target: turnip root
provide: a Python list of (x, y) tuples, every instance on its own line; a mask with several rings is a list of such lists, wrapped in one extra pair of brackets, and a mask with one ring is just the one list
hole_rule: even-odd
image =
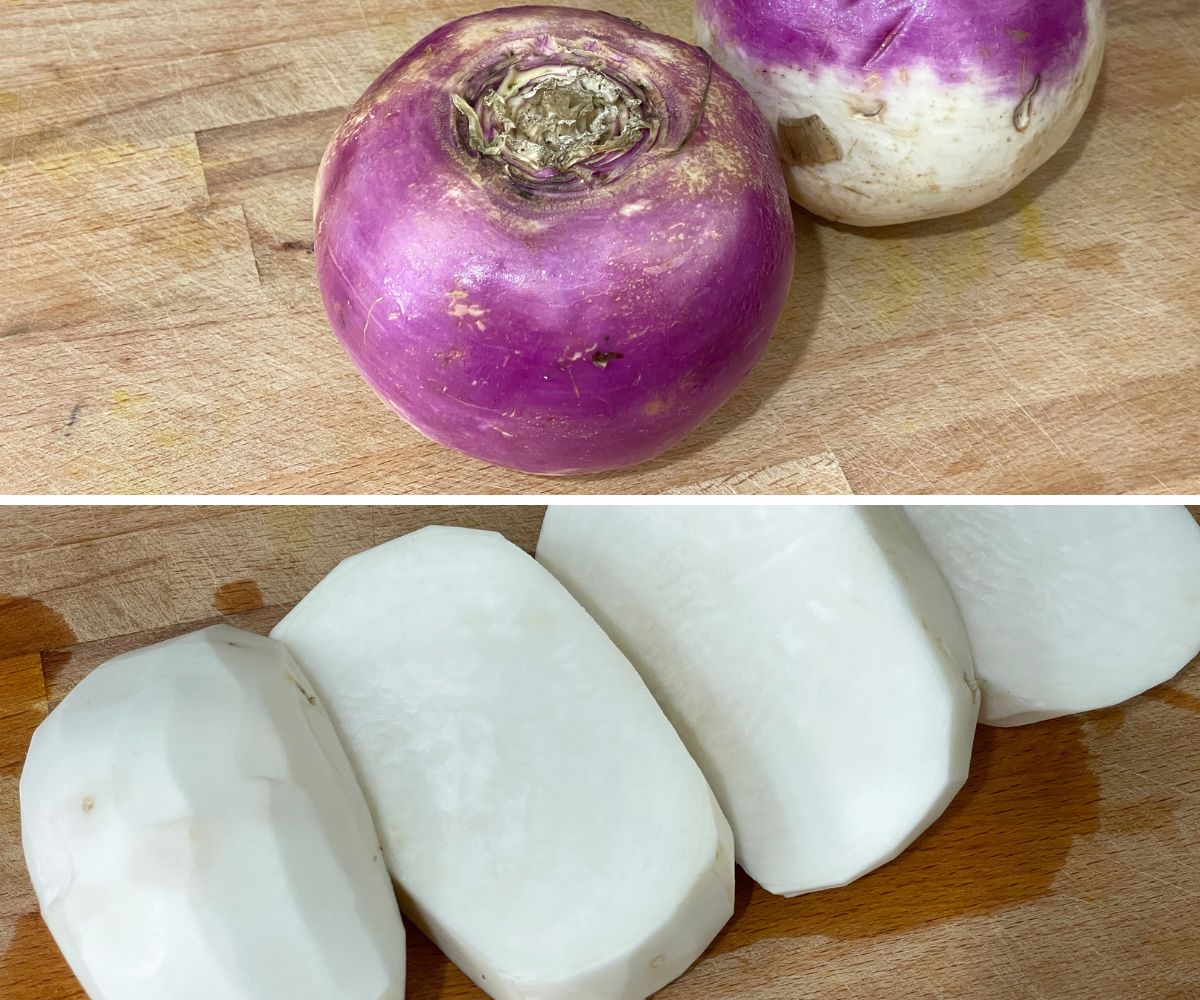
[(364, 377), (412, 426), (438, 442), (494, 464), (545, 475), (596, 472), (641, 462), (668, 449), (724, 402), (761, 355), (785, 301), (794, 265), (794, 229), (786, 189), (769, 130), (748, 95), (701, 50), (610, 14), (531, 5), (469, 16), (439, 28), (387, 69), (355, 105), (325, 154), (316, 186), (316, 260), (320, 287), (333, 330)]
[(405, 932), (365, 800), (324, 710), (282, 644), (220, 625), (121, 656), (96, 669), (78, 684), (35, 732), (20, 783), (22, 831), (26, 859), (44, 920), (91, 1000), (403, 1000)]
[(551, 507), (539, 541), (538, 557), (599, 621), (633, 662), (703, 769), (734, 829), (738, 860), (770, 892), (792, 895), (847, 883), (895, 857), (939, 815), (966, 779), (978, 705), (967, 641), (953, 601), (931, 560), (900, 513), (888, 508), (820, 507), (579, 507)]
[(407, 912), (482, 989), (500, 1000), (641, 1000), (681, 974), (708, 944), (732, 913), (733, 852), (729, 828), (698, 768), (627, 660), (563, 588), (530, 557), (495, 533), (432, 526), (349, 559), (337, 567), (273, 630), (304, 666), (331, 712), (377, 816), (386, 856)]
[(1013, 726), (1117, 704), (1170, 678), (1200, 651), (1200, 529), (1185, 508), (1121, 506), (909, 506), (906, 511), (943, 572), (959, 603), (968, 632), (983, 694), (981, 721), (998, 726)]
[(934, 0), (920, 4), (904, 0), (696, 0), (697, 30), (702, 43), (750, 92), (777, 133), (791, 193), (797, 202), (825, 218), (857, 225), (885, 225), (949, 215), (982, 206), (1009, 191), (1062, 147), (1084, 114), (1099, 74), (1105, 43), (1105, 0)]

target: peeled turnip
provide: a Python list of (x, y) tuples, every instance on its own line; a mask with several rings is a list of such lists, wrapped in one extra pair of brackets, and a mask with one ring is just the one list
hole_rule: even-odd
[(279, 624), (272, 635), (286, 642), (313, 679), (335, 720), (376, 813), (388, 863), (409, 913), (483, 990), (502, 1000), (641, 1000), (684, 972), (732, 913), (733, 852), (729, 828), (699, 770), (629, 663), (565, 590), (531, 558), (497, 534), (434, 526), (343, 561)]
[(25, 856), (44, 920), (91, 1000), (398, 1000), (404, 997), (404, 930), (365, 801), (326, 714), (282, 644), (220, 625), (118, 657), (86, 676), (34, 734), (19, 786)]
[(978, 704), (967, 643), (953, 600), (932, 562), (901, 514), (888, 508), (819, 507), (622, 507), (551, 507), (538, 545), (538, 559), (562, 580), (629, 656), (701, 765), (734, 828), (738, 860), (769, 891), (789, 895), (845, 884), (895, 857), (939, 815), (966, 779)]
[(315, 211), (318, 278), (332, 328), (365, 378), (411, 425), (435, 440), (492, 463), (544, 474), (595, 472), (640, 462), (666, 450), (723, 403), (760, 356), (782, 309), (792, 272), (795, 239), (786, 190), (769, 131), (747, 94), (701, 50), (609, 14), (555, 7), (520, 7), (466, 17), (440, 28), (399, 59), (363, 95), (333, 139), (318, 176)]
[(1200, 649), (1200, 528), (1182, 507), (910, 506), (906, 510), (954, 591), (967, 627), (983, 694), (981, 721), (997, 726), (1013, 726), (1117, 704), (1174, 676)]
[(697, 0), (697, 29), (702, 43), (751, 93), (778, 134), (792, 198), (820, 216), (857, 225), (885, 225), (943, 216), (979, 207), (1010, 190), (1063, 146), (1080, 120), (1098, 78), (1105, 41), (1105, 0), (825, 0)]

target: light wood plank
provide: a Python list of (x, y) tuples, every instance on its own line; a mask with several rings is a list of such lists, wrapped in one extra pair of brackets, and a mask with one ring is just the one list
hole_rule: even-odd
[(668, 495), (842, 495), (851, 493), (849, 484), (834, 455), (827, 453), (746, 473), (738, 473), (665, 491)]
[(6, 246), (44, 242), (49, 234), (55, 238), (74, 237), (84, 243), (82, 234), (204, 210), (210, 202), (194, 134), (150, 144), (100, 146), (39, 160), (0, 164), (0, 189), (6, 192), (7, 209), (5, 214)]
[[(58, 365), (94, 375), (78, 356), (65, 356), (71, 344), (94, 338), (102, 340), (166, 324), (174, 327), (246, 313), (259, 314), (262, 301), (242, 210), (235, 206), (204, 212), (191, 212), (17, 245), (9, 249), (5, 296), (0, 302), (0, 334), (8, 341), (4, 356), (18, 358), (26, 351), (41, 351), (43, 364), (22, 369), (52, 385), (60, 383)], [(175, 312), (164, 314), (164, 303), (171, 303)], [(162, 351), (154, 359), (162, 371)]]

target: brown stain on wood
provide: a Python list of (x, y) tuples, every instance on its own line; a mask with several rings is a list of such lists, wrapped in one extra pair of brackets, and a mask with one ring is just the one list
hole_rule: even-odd
[[(25, 654), (0, 660), (0, 778), (18, 774), (25, 757), (34, 731), (46, 717), (49, 710), (49, 702), (41, 660), (37, 654)], [(5, 839), (0, 835), (0, 857)]]
[(1074, 717), (1016, 729), (978, 728), (968, 782), (941, 818), (898, 859), (844, 888), (788, 899), (770, 895), (739, 871), (734, 918), (714, 943), (709, 955), (732, 952), (766, 938), (820, 936), (849, 940), (899, 933), (964, 917), (988, 915), (1048, 894), (1076, 839), (1100, 829), (1100, 787), (1091, 770), (1082, 722)]
[(25, 654), (58, 651), (76, 644), (77, 638), (63, 617), (40, 600), (29, 597), (0, 594), (0, 658), (14, 657)]
[(254, 581), (241, 580), (223, 584), (215, 590), (212, 601), (213, 608), (221, 614), (227, 616), (245, 613), (264, 608), (264, 600), (259, 587)]
[(1146, 697), (1193, 713), (1200, 714), (1200, 698), (1187, 692), (1172, 687), (1159, 687), (1146, 692)]
[(1080, 717), (1091, 727), (1093, 732), (1102, 737), (1110, 736), (1119, 730), (1124, 724), (1126, 720), (1126, 714), (1125, 709), (1119, 706), (1091, 711)]
[[(43, 1000), (48, 996), (57, 1000), (87, 1000), (86, 995), (58, 950), (38, 912), (29, 912), (16, 921), (12, 939), (0, 958), (0, 995), (7, 1000)], [(31, 906), (36, 905), (29, 889)]]
[(28, 654), (40, 655), (46, 683), (51, 684), (62, 668), (71, 658), (71, 648), (79, 641), (63, 616), (38, 599), (30, 597), (0, 594), (0, 660)]
[(406, 919), (407, 944), (406, 951), (406, 1000), (484, 1000), (485, 994), (441, 952), (427, 936)]
[(29, 911), (14, 922), (13, 935), (0, 957), (0, 995), (7, 1000), (38, 1000), (46, 996), (84, 1000), (84, 995), (50, 939), (49, 934), (36, 911), (36, 905), (25, 869), (20, 845), (19, 778), (30, 737), (47, 713), (46, 680), (68, 661), (78, 639), (61, 614), (36, 598), (0, 593), (0, 670), (4, 696), (0, 708), (0, 845), (0, 885), (15, 887)]

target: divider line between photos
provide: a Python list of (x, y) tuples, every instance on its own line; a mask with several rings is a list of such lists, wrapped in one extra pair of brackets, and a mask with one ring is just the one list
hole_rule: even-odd
[(950, 495), (813, 496), (797, 495), (491, 495), (432, 494), (424, 495), (181, 495), (39, 495), (0, 495), (0, 506), (546, 506), (598, 506), (621, 505), (666, 506), (881, 506), (885, 505), (1014, 506), (1168, 506), (1183, 504), (1200, 504), (1200, 495), (1157, 496), (1101, 495), (1019, 495)]

